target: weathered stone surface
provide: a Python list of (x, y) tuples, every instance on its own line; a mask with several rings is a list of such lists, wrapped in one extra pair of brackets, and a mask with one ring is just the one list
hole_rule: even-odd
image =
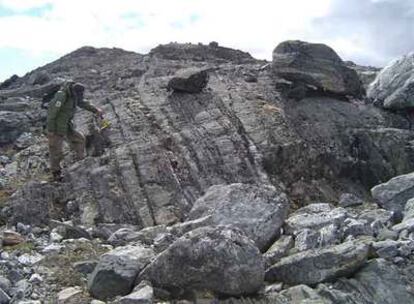
[[(146, 245), (153, 246), (156, 239), (158, 239), (166, 235), (169, 235), (170, 231), (175, 227), (181, 224), (177, 224), (170, 227), (163, 225), (159, 225), (145, 228), (138, 231), (128, 228), (123, 228), (116, 231), (110, 236), (108, 240), (112, 245), (116, 246), (125, 245), (132, 242), (139, 242)], [(179, 234), (173, 233), (180, 236), (186, 232)]]
[(257, 292), (263, 283), (264, 275), (264, 269), (262, 257), (259, 251), (252, 241), (245, 237), (241, 231), (222, 226), (216, 227), (205, 227), (194, 230), (186, 234), (171, 245), (168, 249), (163, 252), (139, 275), (138, 282), (144, 279), (149, 280), (154, 286), (169, 289), (179, 288), (209, 290), (215, 293), (234, 296), (251, 294)]
[(338, 203), (340, 207), (349, 207), (353, 206), (362, 205), (364, 201), (355, 195), (350, 193), (345, 193), (341, 195), (341, 196)]
[(78, 239), (80, 238), (91, 239), (91, 236), (84, 228), (61, 222), (55, 220), (51, 220), (50, 222), (50, 226), (56, 226), (56, 230), (55, 232), (62, 236), (63, 239)]
[(200, 93), (206, 86), (208, 82), (209, 76), (207, 70), (203, 69), (190, 68), (183, 70), (179, 70), (175, 75), (168, 83), (168, 88), (177, 92), (196, 93)]
[(1, 289), (7, 293), (9, 293), (11, 288), (11, 284), (10, 280), (5, 277), (1, 276), (0, 277), (0, 289)]
[(9, 304), (11, 299), (9, 295), (2, 289), (0, 287), (0, 304)]
[(374, 224), (377, 222), (383, 227), (388, 227), (392, 225), (393, 221), (393, 212), (388, 210), (382, 209), (374, 209), (370, 210), (362, 210), (358, 217), (359, 220), (367, 221), (369, 223)]
[(273, 52), (273, 69), (275, 74), (290, 81), (303, 83), (307, 85), (313, 86), (320, 90), (340, 95), (348, 95), (361, 96), (364, 90), (356, 72), (348, 68), (334, 50), (323, 44), (317, 44), (300, 41), (285, 41), (278, 45)]
[(329, 287), (322, 285), (318, 286), (318, 293), (326, 299), (328, 299), (334, 304), (363, 303), (390, 304), (393, 303), (405, 303), (410, 304), (414, 303), (414, 297), (410, 289), (408, 282), (404, 279), (402, 272), (393, 264), (383, 259), (375, 259), (370, 261), (350, 279), (341, 279), (336, 283)]
[(14, 143), (15, 147), (19, 149), (24, 149), (35, 143), (35, 140), (32, 134), (27, 132), (24, 132), (18, 137)]
[(86, 261), (82, 261), (76, 262), (73, 264), (73, 268), (79, 272), (86, 275), (87, 274), (89, 274), (93, 272), (98, 263), (98, 261), (92, 260), (88, 260)]
[(285, 222), (285, 227), (286, 233), (300, 233), (304, 229), (308, 228), (317, 230), (323, 227), (331, 225), (339, 225), (348, 217), (347, 211), (343, 208), (335, 208), (329, 204), (319, 203), (321, 204), (312, 204), (302, 208), (292, 213), (289, 217)]
[(287, 303), (314, 304), (325, 304), (329, 303), (324, 299), (314, 290), (308, 286), (302, 284), (297, 286), (291, 287), (282, 291), (278, 294), (273, 296), (268, 297), (268, 303), (276, 303), (278, 304)]
[(371, 247), (376, 251), (377, 255), (381, 258), (387, 259), (391, 259), (398, 255), (398, 252), (399, 242), (390, 240), (375, 242), (374, 242)]
[(211, 215), (210, 221), (212, 225), (231, 225), (240, 229), (245, 232), (248, 237), (255, 241), (256, 245), (262, 250), (270, 246), (272, 241), (278, 236), (289, 206), (289, 201), (286, 195), (277, 191), (274, 187), (265, 185), (261, 186), (241, 184), (234, 184), (230, 185), (219, 185), (213, 186), (207, 191), (205, 195), (196, 201), (189, 215), (189, 219), (195, 219)]
[(414, 198), (408, 200), (405, 206), (404, 210), (403, 214), (404, 213), (403, 221), (405, 221), (409, 219), (414, 218)]
[(335, 279), (342, 276), (350, 275), (361, 267), (366, 261), (368, 253), (368, 245), (356, 242), (348, 242), (335, 246), (319, 250), (310, 250), (286, 257), (266, 271), (266, 281), (280, 281), (291, 285), (302, 284), (313, 285), (318, 283)]
[(0, 144), (9, 144), (18, 138), (21, 134), (29, 129), (29, 120), (26, 114), (17, 112), (5, 111), (0, 111)]
[(241, 51), (219, 46), (213, 43), (208, 45), (196, 44), (187, 43), (187, 44), (169, 43), (171, 44), (160, 45), (150, 51), (150, 55), (161, 58), (172, 60), (182, 60), (205, 61), (210, 61), (223, 62), (227, 61), (237, 63), (245, 63), (254, 62), (255, 60), (250, 54)]
[(414, 172), (409, 174), (401, 175), (393, 178), (387, 182), (382, 184), (378, 185), (371, 189), (371, 193), (373, 197), (378, 203), (382, 208), (393, 211), (402, 212), (404, 209), (407, 202), (410, 198), (414, 197)]
[(110, 298), (120, 295), (126, 295), (130, 293), (133, 287), (134, 282), (137, 275), (154, 257), (154, 253), (152, 249), (139, 246), (127, 246), (123, 247), (119, 247), (101, 256), (98, 264), (89, 279), (88, 286), (89, 291), (93, 297), (104, 300)]
[(150, 283), (145, 281), (143, 281), (133, 289), (135, 290), (130, 294), (124, 297), (123, 297), (119, 300), (119, 304), (152, 304), (153, 302), (154, 292), (152, 287)]
[(35, 72), (30, 75), (28, 81), (29, 84), (32, 85), (43, 85), (49, 82), (51, 79), (50, 75), (45, 71), (38, 71), (40, 72)]
[(12, 75), (12, 76), (5, 80), (4, 82), (0, 83), (0, 90), (4, 90), (9, 88), (19, 79), (18, 75)]
[(20, 234), (14, 231), (8, 230), (7, 230), (3, 232), (2, 241), (3, 246), (12, 246), (20, 244), (26, 241), (25, 237), (24, 237)]
[(274, 264), (280, 260), (283, 257), (287, 255), (289, 250), (294, 246), (294, 240), (292, 236), (286, 236), (284, 235), (279, 238), (266, 252), (263, 256), (265, 263), (266, 267), (268, 267)]
[(370, 236), (374, 235), (374, 229), (372, 228), (370, 224), (367, 220), (347, 219), (344, 222), (343, 233), (343, 237), (346, 238), (350, 236), (354, 237), (355, 238), (362, 235), (366, 235)]
[(398, 224), (393, 226), (392, 229), (393, 231), (400, 232), (404, 230), (408, 230), (410, 232), (414, 231), (414, 218), (412, 218), (407, 220), (406, 220), (401, 223)]
[(43, 183), (35, 181), (30, 181), (17, 191), (10, 201), (9, 222), (16, 225), (18, 222), (27, 223), (34, 225), (48, 224), (50, 215), (49, 206), (50, 202), (59, 203), (62, 199), (62, 187), (59, 185), (54, 185), (47, 183)]
[(59, 292), (57, 296), (57, 304), (75, 304), (79, 303), (83, 290), (78, 286), (75, 287), (73, 287), (67, 288)]
[[(39, 110), (42, 96), (55, 89), (58, 83), (52, 84), (60, 77), (70, 77), (86, 84), (89, 99), (104, 110), (112, 125), (108, 133), (111, 144), (103, 155), (75, 162), (70, 153), (65, 154), (65, 186), (59, 202), (75, 201), (79, 207), (78, 217), (83, 225), (110, 224), (133, 224), (140, 228), (163, 224), (169, 225), (183, 221), (194, 203), (211, 185), (238, 183), (285, 183), (287, 193), (293, 200), (306, 204), (317, 201), (337, 201), (340, 194), (345, 192), (358, 193), (396, 175), (414, 170), (412, 136), (407, 119), (366, 104), (346, 103), (335, 98), (320, 97), (308, 98), (301, 103), (289, 104), (274, 86), (274, 80), (265, 62), (252, 59), (240, 66), (235, 64), (241, 58), (232, 51), (226, 60), (214, 55), (218, 46), (209, 46), (206, 55), (196, 64), (197, 52), (205, 48), (196, 45), (190, 50), (177, 44), (171, 48), (158, 49), (150, 57), (115, 49), (98, 49), (82, 48), (40, 69), (48, 72), (54, 80), (44, 85), (28, 86), (28, 76), (21, 79), (16, 86), (0, 92), (0, 99), (23, 98), (33, 109), (27, 115), (39, 117), (39, 122), (45, 119), (45, 110)], [(210, 74), (209, 89), (201, 94), (168, 94), (165, 90), (166, 81), (179, 69), (218, 65)], [(18, 213), (31, 205), (31, 213), (39, 209), (38, 198), (32, 199), (29, 194), (14, 207), (14, 198), (8, 202), (14, 218), (23, 217)], [(79, 111), (74, 119), (78, 129), (88, 136), (89, 126), (96, 123), (88, 111)], [(26, 220), (37, 222), (49, 215), (46, 204), (40, 203), (45, 215), (25, 216)], [(46, 151), (35, 158), (47, 161), (47, 141), (35, 145)], [(257, 76), (257, 83), (246, 83), (244, 79), (247, 72)], [(50, 187), (42, 186), (38, 190), (49, 197)]]
[(414, 53), (410, 53), (389, 63), (379, 74), (376, 78), (374, 82), (370, 85), (367, 93), (370, 98), (378, 100), (382, 102), (384, 108), (397, 110), (400, 109), (409, 109), (414, 107), (414, 75), (413, 77), (414, 69)]

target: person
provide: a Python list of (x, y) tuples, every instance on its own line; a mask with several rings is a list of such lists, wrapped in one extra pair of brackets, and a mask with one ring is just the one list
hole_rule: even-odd
[(67, 81), (60, 90), (56, 92), (48, 107), (47, 124), (50, 164), (50, 169), (54, 180), (61, 181), (61, 168), (60, 164), (63, 159), (63, 142), (66, 140), (76, 155), (76, 159), (81, 161), (85, 156), (85, 138), (82, 133), (75, 130), (72, 120), (73, 120), (77, 107), (87, 110), (103, 118), (103, 111), (84, 100), (84, 92), (85, 88), (82, 84), (71, 81)]

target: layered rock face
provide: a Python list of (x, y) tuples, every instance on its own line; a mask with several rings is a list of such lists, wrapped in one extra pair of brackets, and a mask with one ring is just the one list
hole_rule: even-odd
[(414, 53), (411, 53), (395, 60), (385, 67), (380, 73), (373, 83), (371, 83), (368, 90), (368, 95), (369, 97), (382, 103), (384, 108), (394, 110), (414, 109), (414, 102), (413, 98), (414, 88)]
[[(288, 40), (275, 48), (272, 63), (254, 59), (249, 54), (217, 45), (170, 44), (156, 47), (147, 56), (116, 49), (82, 48), (20, 78), (13, 77), (0, 85), (0, 193), (2, 221), (24, 237), (17, 239), (35, 245), (30, 254), (19, 248), (13, 253), (0, 253), (6, 263), (0, 265), (0, 272), (10, 283), (0, 285), (0, 293), (14, 301), (33, 299), (53, 303), (61, 290), (59, 299), (89, 304), (92, 297), (111, 303), (147, 303), (180, 299), (195, 301), (298, 303), (313, 301), (326, 303), (390, 303), (392, 297), (406, 303), (414, 303), (409, 287), (414, 281), (412, 255), (414, 248), (414, 233), (411, 173), (414, 167), (414, 134), (411, 117), (402, 112), (391, 112), (366, 98), (363, 87), (377, 70), (346, 64), (329, 46)], [(105, 111), (106, 127), (93, 115), (84, 111), (77, 112), (75, 124), (87, 137), (88, 157), (77, 162), (66, 147), (62, 183), (47, 181), (47, 142), (42, 128), (47, 114), (41, 103), (67, 78), (86, 84), (86, 98)], [(371, 292), (376, 284), (391, 290), (378, 293)], [(370, 72), (363, 85), (358, 75)], [(60, 267), (66, 275), (58, 277)], [(74, 283), (65, 277), (77, 278)]]
[[(218, 55), (216, 46), (172, 45), (157, 47), (147, 56), (116, 50), (83, 48), (18, 80), (20, 88), (1, 90), (0, 97), (6, 104), (15, 96), (26, 95), (30, 108), (26, 113), (37, 110), (31, 128), (42, 126), (37, 117), (45, 114), (40, 108), (40, 96), (52, 88), (53, 82), (31, 86), (28, 79), (38, 73), (48, 72), (51, 79), (70, 78), (85, 83), (88, 89), (86, 97), (105, 110), (107, 119), (111, 121), (112, 127), (105, 135), (110, 143), (103, 155), (74, 163), (69, 154), (66, 160), (67, 165), (61, 201), (77, 201), (82, 222), (86, 224), (101, 223), (128, 223), (145, 227), (157, 224), (170, 224), (184, 219), (195, 202), (211, 185), (237, 183), (272, 183), (278, 186), (278, 180), (283, 182), (287, 191), (295, 201), (302, 204), (317, 199), (336, 200), (341, 191), (363, 193), (367, 189), (396, 175), (409, 172), (413, 166), (411, 141), (414, 137), (405, 118), (362, 103), (348, 103), (329, 97), (306, 97), (299, 102), (292, 103), (273, 85), (280, 80), (259, 61), (239, 52), (226, 49), (226, 56)], [(203, 68), (208, 65), (216, 67), (210, 73), (209, 87), (199, 94), (170, 94), (165, 88), (177, 71), (187, 68)], [(81, 111), (77, 116), (76, 123), (81, 131), (88, 134), (97, 128), (96, 122), (90, 114)], [(328, 47), (305, 45), (310, 54), (327, 54), (329, 60), (341, 66), (341, 62)], [(11, 206), (17, 210), (30, 199), (24, 191), (16, 195)], [(175, 46), (177, 54), (188, 54), (181, 61), (167, 56)], [(202, 62), (189, 55), (198, 52), (205, 54)], [(246, 75), (255, 75), (257, 82), (245, 82)], [(278, 49), (287, 50), (290, 42), (281, 45)], [(47, 159), (45, 146), (40, 156)], [(23, 127), (13, 132), (31, 131)], [(317, 59), (309, 57), (309, 65)]]

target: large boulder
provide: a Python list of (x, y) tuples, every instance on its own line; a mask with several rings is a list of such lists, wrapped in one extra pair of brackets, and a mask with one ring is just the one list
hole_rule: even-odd
[(21, 134), (29, 129), (29, 119), (26, 114), (22, 113), (6, 111), (0, 111), (0, 144), (7, 144), (11, 143), (18, 138)]
[(206, 290), (223, 295), (237, 296), (256, 293), (264, 283), (264, 267), (262, 257), (258, 249), (251, 240), (246, 237), (241, 231), (223, 226), (216, 227), (203, 227), (192, 231), (186, 234), (173, 243), (168, 249), (163, 252), (139, 275), (137, 283), (144, 279), (148, 280), (157, 287), (172, 290), (179, 288), (187, 290), (195, 289)]
[(372, 196), (378, 203), (382, 208), (393, 211), (399, 212), (399, 213), (403, 211), (408, 200), (414, 197), (414, 173), (409, 173), (411, 174), (401, 175), (393, 178), (387, 182), (376, 186), (371, 189)]
[(360, 97), (364, 92), (362, 84), (356, 72), (346, 66), (342, 60), (333, 49), (326, 45), (311, 43), (300, 41), (286, 41), (279, 44), (275, 49), (273, 53), (273, 69), (275, 74), (280, 77), (296, 83), (302, 83), (306, 85), (316, 87), (318, 90), (342, 96), (349, 95)]
[(367, 258), (369, 250), (369, 245), (360, 242), (352, 241), (320, 250), (319, 249), (311, 250), (292, 255), (281, 259), (281, 261), (269, 268), (266, 273), (266, 281), (278, 281), (293, 285), (301, 284), (312, 285), (352, 274), (364, 264)]
[(288, 218), (285, 223), (285, 229), (286, 233), (291, 234), (297, 234), (305, 229), (309, 229), (318, 230), (324, 227), (331, 225), (338, 225), (342, 224), (344, 220), (348, 217), (348, 213), (345, 209), (340, 207), (336, 208), (330, 204), (326, 203), (314, 203), (299, 209), (293, 213)]
[(401, 109), (414, 108), (414, 53), (409, 54), (401, 57), (393, 61), (384, 68), (369, 87), (367, 93), (370, 98), (377, 100), (383, 103), (383, 107), (389, 109)]
[(207, 69), (191, 68), (187, 68), (189, 69), (184, 69), (177, 71), (175, 75), (172, 77), (168, 83), (168, 89), (173, 90), (179, 92), (194, 93), (198, 93), (202, 91), (206, 86), (209, 79), (209, 75)]
[(244, 231), (249, 238), (255, 241), (256, 245), (262, 250), (267, 249), (278, 236), (289, 207), (289, 201), (286, 195), (277, 191), (274, 187), (265, 185), (253, 185), (237, 183), (229, 185), (216, 185), (209, 188), (204, 196), (198, 199), (194, 204), (189, 216), (191, 220), (211, 215), (210, 224), (215, 225), (231, 225)]
[(401, 303), (414, 304), (414, 297), (410, 289), (409, 283), (405, 280), (402, 272), (393, 264), (383, 259), (376, 259), (370, 261), (350, 279), (340, 279), (337, 283), (327, 285), (323, 284), (318, 285), (318, 293), (326, 299), (330, 299), (328, 303), (342, 304), (355, 303), (371, 303), (382, 304)]
[(152, 249), (140, 246), (126, 246), (124, 247), (119, 247), (103, 255), (100, 259), (98, 264), (89, 279), (88, 286), (89, 291), (92, 296), (98, 299), (105, 300), (120, 295), (126, 295), (130, 293), (133, 288), (135, 279), (139, 273), (154, 257), (154, 253)]

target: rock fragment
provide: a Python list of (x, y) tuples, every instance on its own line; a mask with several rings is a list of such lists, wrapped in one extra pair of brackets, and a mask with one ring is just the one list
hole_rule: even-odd
[(169, 89), (177, 92), (196, 93), (200, 93), (207, 85), (209, 78), (207, 69), (191, 68), (187, 68), (189, 69), (185, 69), (177, 71), (174, 77), (169, 80), (167, 87)]
[(231, 296), (236, 296), (252, 294), (258, 291), (263, 283), (264, 275), (264, 267), (262, 257), (258, 249), (251, 240), (246, 237), (241, 231), (224, 226), (204, 227), (192, 231), (186, 234), (173, 243), (168, 249), (163, 252), (139, 275), (137, 283), (144, 279), (149, 281), (156, 287), (173, 290), (179, 288), (187, 290), (192, 289), (208, 290), (214, 293)]
[(94, 271), (91, 275), (88, 282), (88, 288), (91, 295), (98, 299), (103, 300), (120, 295), (122, 296), (130, 293), (133, 287), (134, 282), (137, 275), (154, 257), (154, 253), (152, 249), (140, 246), (126, 246), (122, 247), (119, 247), (105, 254), (100, 258), (99, 262)]

